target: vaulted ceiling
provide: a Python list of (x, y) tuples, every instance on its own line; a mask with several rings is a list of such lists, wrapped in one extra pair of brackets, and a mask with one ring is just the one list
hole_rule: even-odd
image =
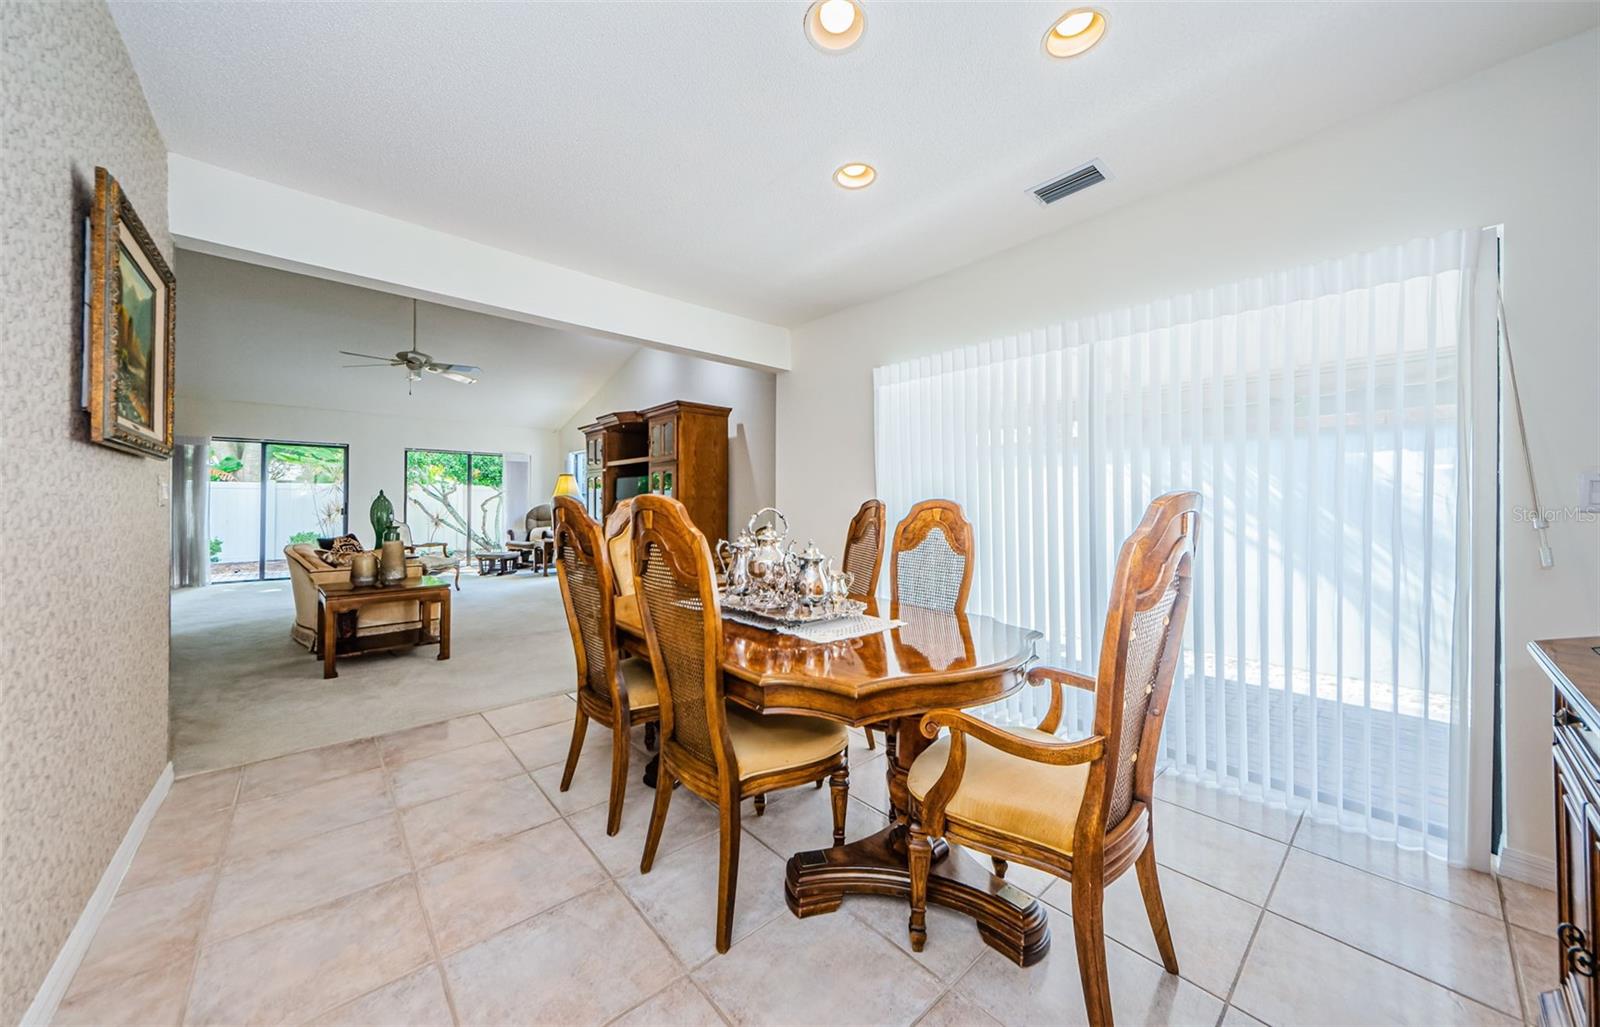
[[(779, 324), (793, 324), (902, 287), (1463, 76), (1596, 24), (1600, 5), (1528, 3), (1103, 3), (1110, 31), (1090, 54), (1064, 61), (1045, 58), (1040, 39), (1070, 3), (865, 3), (868, 27), (860, 45), (841, 55), (819, 53), (801, 34), (806, 0), (752, 3), (112, 3), (168, 148), (202, 161), (621, 282)], [(1027, 189), (1094, 158), (1112, 179), (1045, 210)], [(870, 188), (850, 193), (832, 184), (831, 171), (847, 161), (871, 161), (880, 177)]]
[(180, 394), (222, 400), (511, 425), (553, 430), (562, 427), (639, 346), (631, 343), (593, 337), (424, 302), (417, 304), (416, 347), (440, 361), (480, 366), (479, 380), (470, 386), (427, 374), (409, 390), (403, 367), (345, 367), (366, 362), (341, 355), (341, 349), (384, 357), (412, 348), (412, 301), (401, 296), (186, 251), (177, 260), (184, 298), (179, 328), (177, 387)]

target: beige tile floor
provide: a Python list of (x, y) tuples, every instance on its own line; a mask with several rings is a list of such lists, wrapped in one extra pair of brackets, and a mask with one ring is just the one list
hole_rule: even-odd
[[(782, 897), (783, 862), (795, 849), (828, 841), (828, 794), (804, 789), (773, 797), (762, 819), (747, 807), (733, 948), (721, 957), (713, 949), (717, 817), (687, 792), (675, 798), (654, 872), (636, 872), (652, 793), (636, 781), (645, 757), (638, 737), (621, 834), (604, 835), (610, 740), (593, 729), (572, 789), (556, 791), (573, 706), (562, 696), (179, 781), (159, 813), (58, 1014), (57, 1024), (419, 1023), (682, 1024), (1052, 1024), (1085, 1022), (1065, 884), (1019, 868), (1010, 877), (1046, 902), (1056, 943), (1041, 965), (1022, 970), (986, 948), (960, 915), (931, 909), (927, 950), (911, 954), (900, 900), (857, 898), (836, 914), (796, 921)], [(1187, 782), (1163, 778), (1158, 785), (1158, 859), (1182, 975), (1162, 971), (1132, 874), (1107, 891), (1108, 965), (1119, 1024), (1518, 1023), (1535, 1015), (1537, 993), (1554, 982), (1552, 893), (1456, 869)], [(856, 838), (885, 824), (882, 751), (868, 751), (857, 738), (848, 834)]]

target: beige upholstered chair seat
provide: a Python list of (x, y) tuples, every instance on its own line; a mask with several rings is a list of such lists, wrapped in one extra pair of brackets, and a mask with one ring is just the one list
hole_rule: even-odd
[(779, 770), (802, 766), (835, 756), (848, 746), (848, 735), (844, 725), (814, 717), (783, 714), (757, 715), (732, 704), (727, 704), (727, 726), (742, 780)]
[[(970, 736), (966, 739), (966, 766), (959, 787), (945, 809), (949, 818), (1029, 841), (1065, 854), (1071, 854), (1075, 824), (1087, 781), (1089, 765), (1052, 766), (1011, 755)], [(942, 774), (948, 758), (951, 738), (947, 735), (937, 740), (914, 761), (908, 775), (908, 790), (920, 802)], [(1009, 726), (1006, 731), (1036, 741), (1059, 743), (1062, 739), (1035, 729)]]
[(625, 659), (618, 662), (618, 670), (622, 677), (627, 696), (630, 711), (638, 712), (659, 707), (659, 697), (654, 674), (648, 662), (637, 659)]

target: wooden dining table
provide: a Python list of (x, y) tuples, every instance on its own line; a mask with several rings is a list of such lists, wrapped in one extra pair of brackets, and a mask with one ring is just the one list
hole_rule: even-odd
[[(758, 712), (811, 714), (856, 727), (870, 725), (885, 730), (891, 824), (883, 830), (845, 845), (798, 852), (788, 859), (785, 886), (788, 906), (798, 918), (835, 911), (850, 894), (909, 897), (907, 774), (913, 760), (932, 743), (919, 730), (920, 717), (931, 710), (972, 707), (996, 701), (1022, 686), (1041, 634), (988, 617), (892, 606), (869, 601), (868, 613), (904, 623), (851, 639), (823, 644), (725, 619), (722, 664), (727, 698)], [(1022, 966), (1044, 958), (1050, 943), (1048, 919), (1041, 903), (942, 841), (936, 842), (927, 899), (972, 917), (984, 941)], [(642, 642), (642, 628), (632, 596), (617, 601), (616, 622), (625, 644)]]

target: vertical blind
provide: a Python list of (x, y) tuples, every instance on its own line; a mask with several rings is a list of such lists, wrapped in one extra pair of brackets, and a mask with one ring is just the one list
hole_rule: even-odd
[[(1442, 853), (1451, 851), (1451, 801), (1460, 797), (1465, 749), (1451, 740), (1465, 705), (1464, 665), (1454, 647), (1469, 576), (1456, 548), (1469, 505), (1461, 458), (1466, 438), (1462, 396), (1477, 232), (1461, 231), (877, 368), (874, 375), (877, 486), (893, 524), (919, 499), (956, 499), (974, 524), (977, 557), (969, 610), (1042, 630), (1044, 660), (1088, 673), (1094, 670), (1116, 553), (1152, 498), (1168, 490), (1194, 488), (1203, 496), (1193, 599), (1163, 741), (1163, 758), (1171, 770)], [(989, 712), (1000, 719), (1036, 720), (1042, 700), (1025, 692)], [(1093, 697), (1081, 696), (1065, 730), (1087, 731)]]

